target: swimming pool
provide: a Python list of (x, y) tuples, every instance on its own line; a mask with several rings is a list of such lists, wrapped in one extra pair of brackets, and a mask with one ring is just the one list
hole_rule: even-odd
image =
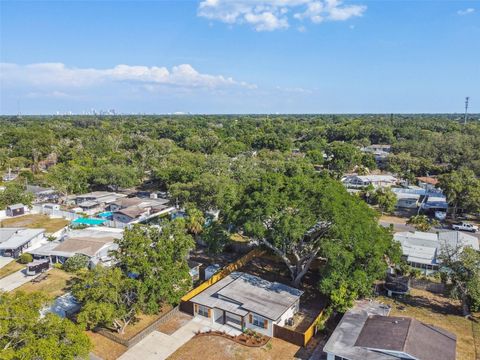
[(98, 217), (104, 218), (108, 218), (113, 216), (113, 212), (107, 211), (101, 213), (100, 214), (99, 212)]
[(83, 218), (78, 218), (74, 220), (73, 219), (72, 224), (83, 225), (99, 225), (103, 224), (106, 220), (101, 219)]

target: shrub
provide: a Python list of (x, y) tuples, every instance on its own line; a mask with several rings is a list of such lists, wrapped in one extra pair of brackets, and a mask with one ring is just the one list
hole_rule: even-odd
[(24, 254), (21, 254), (18, 261), (22, 264), (26, 264), (33, 261), (33, 257), (32, 255), (27, 253), (22, 253)]
[(68, 272), (74, 272), (87, 267), (89, 262), (89, 258), (87, 256), (80, 254), (76, 254), (66, 260), (63, 266), (64, 270)]

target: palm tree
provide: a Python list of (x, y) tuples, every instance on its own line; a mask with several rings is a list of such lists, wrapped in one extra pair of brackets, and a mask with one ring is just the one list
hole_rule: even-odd
[(186, 226), (188, 232), (194, 235), (195, 240), (197, 240), (199, 234), (203, 231), (203, 227), (205, 222), (205, 218), (203, 212), (200, 210), (194, 207), (190, 207), (187, 209)]

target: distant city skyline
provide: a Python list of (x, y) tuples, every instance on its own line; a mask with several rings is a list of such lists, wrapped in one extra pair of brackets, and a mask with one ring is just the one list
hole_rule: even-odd
[(268, 0), (207, 0), (203, 1), (132, 1), (0, 2), (0, 114), (80, 114), (92, 111), (114, 111), (118, 114), (172, 114), (176, 113), (223, 114), (270, 113), (463, 113), (465, 97), (470, 96), (469, 114), (480, 113), (480, 1), (408, 1)]

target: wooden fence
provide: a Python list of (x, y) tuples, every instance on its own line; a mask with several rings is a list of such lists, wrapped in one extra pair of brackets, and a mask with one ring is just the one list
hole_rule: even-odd
[(234, 262), (228, 265), (215, 274), (209, 279), (200, 284), (199, 286), (193, 289), (181, 298), (181, 302), (186, 302), (223, 278), (242, 267), (251, 260), (256, 257), (262, 255), (265, 251), (259, 248), (256, 248), (240, 258)]
[(323, 309), (313, 321), (311, 325), (303, 332), (299, 332), (295, 330), (275, 325), (273, 331), (273, 336), (294, 344), (300, 346), (306, 346), (311, 339), (316, 333), (317, 325), (323, 314)]
[(127, 347), (131, 347), (139, 342), (152, 332), (160, 325), (166, 322), (172, 318), (179, 310), (179, 306), (177, 306), (149, 325), (130, 338), (126, 339), (120, 337), (114, 333), (101, 328), (94, 330), (98, 333), (107, 338)]

